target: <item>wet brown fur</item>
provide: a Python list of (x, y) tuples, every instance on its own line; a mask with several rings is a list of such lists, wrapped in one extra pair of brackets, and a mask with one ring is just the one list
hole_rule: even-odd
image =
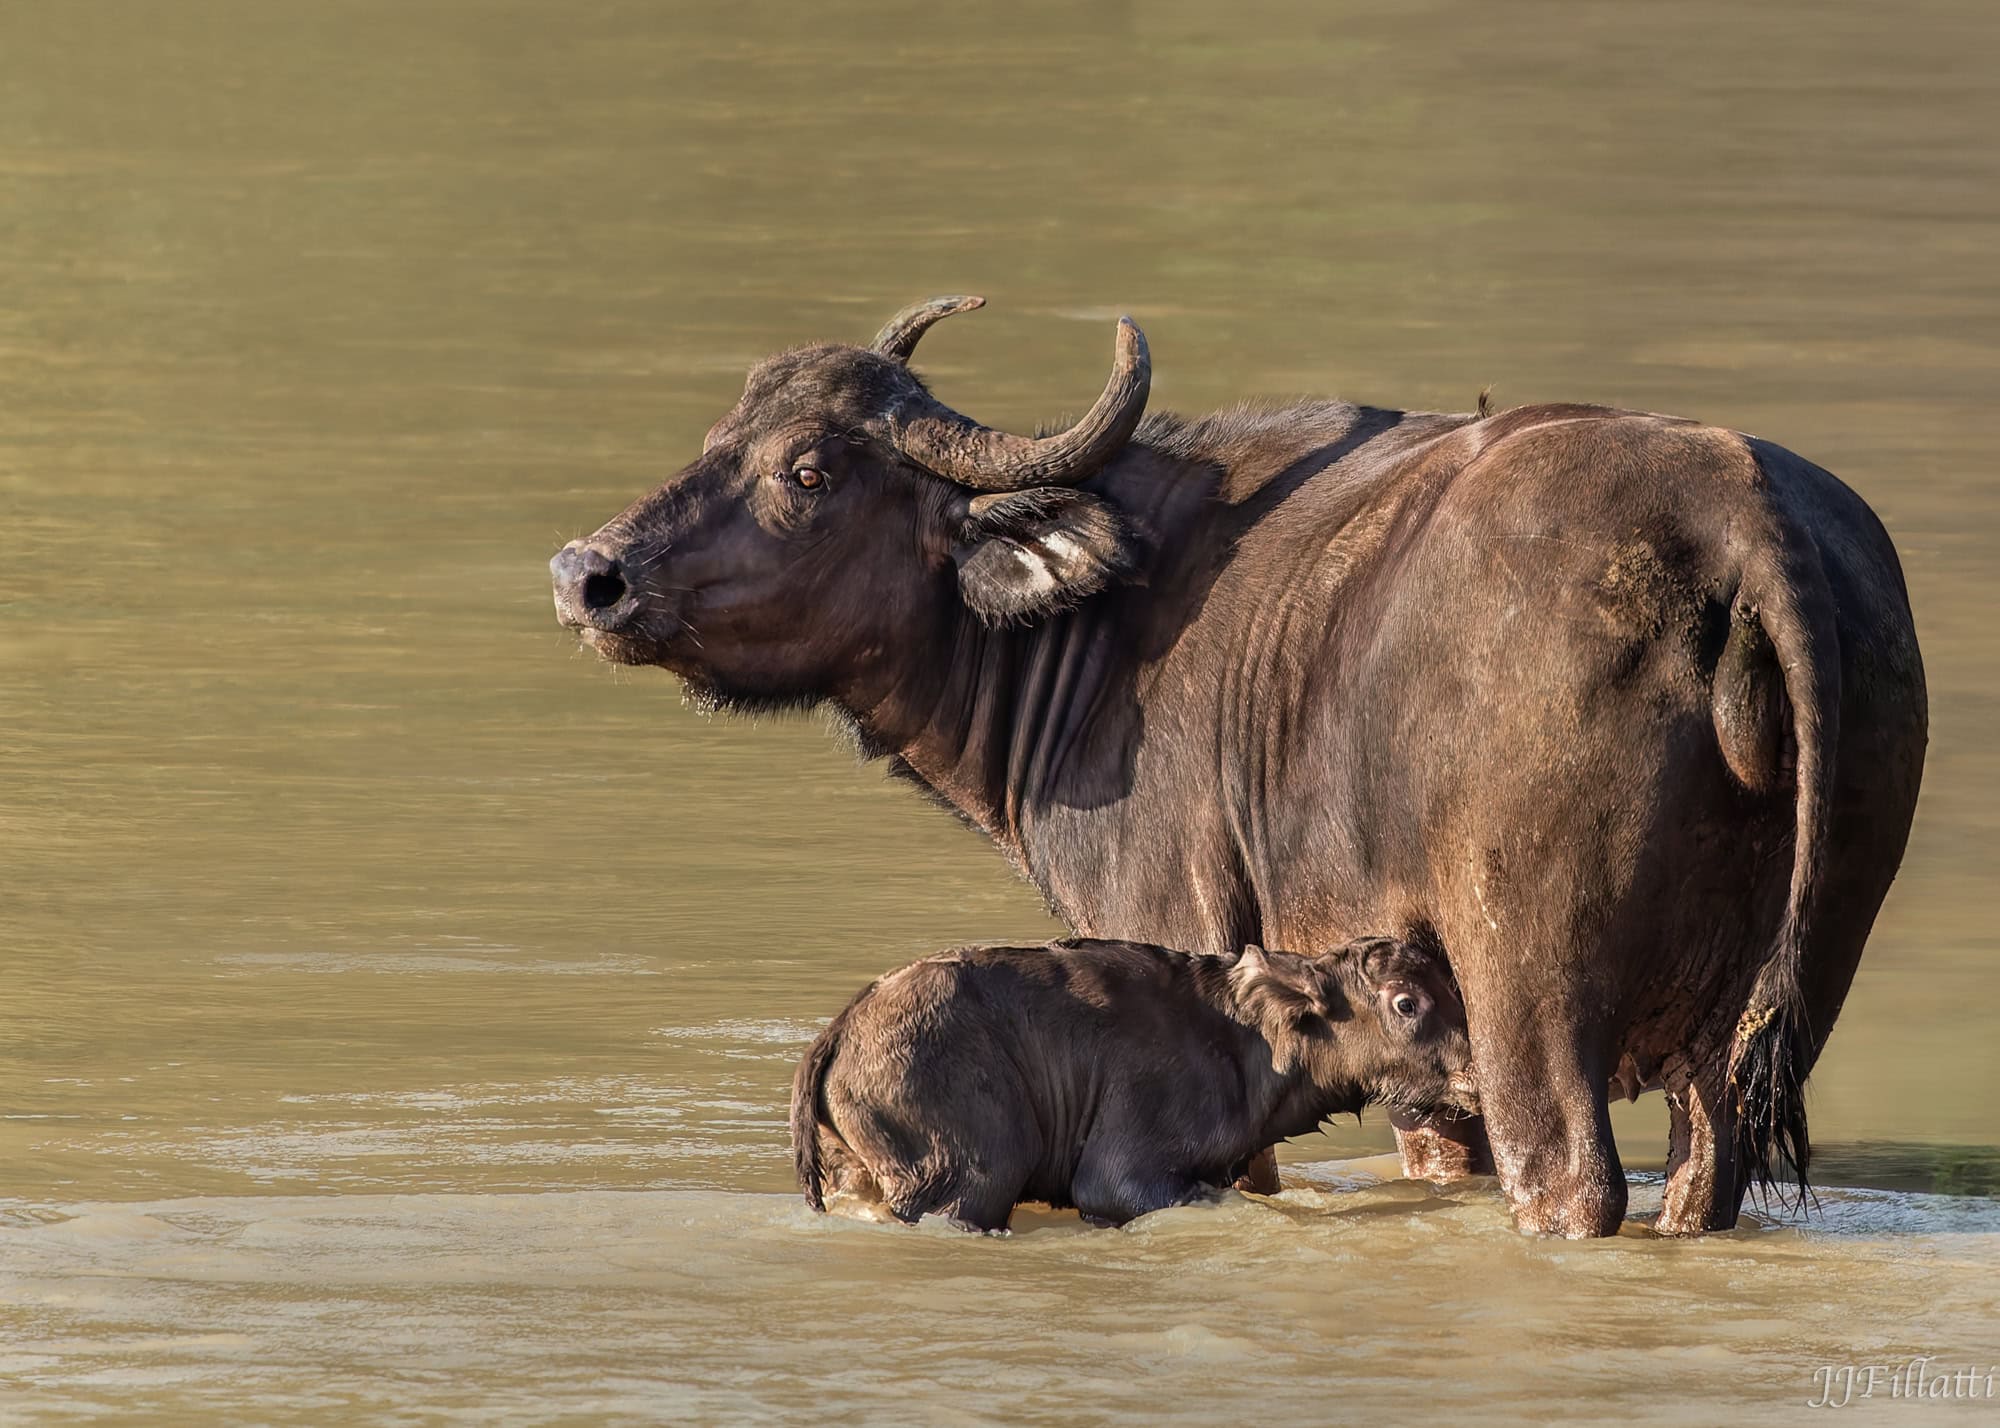
[[(590, 539), (633, 580), (628, 603), (590, 613), (559, 589), (558, 606), (609, 659), (663, 665), (724, 707), (831, 703), (870, 753), (984, 832), (1078, 932), (1219, 952), (1247, 943), (1330, 947), (1371, 928), (1428, 929), (1446, 949), (1465, 996), (1486, 1121), (1398, 1125), (1412, 1169), (1496, 1168), (1525, 1228), (1569, 1235), (1612, 1233), (1626, 1205), (1607, 1097), (1663, 1088), (1673, 1121), (1663, 1230), (1684, 1234), (1732, 1224), (1747, 1186), (1807, 1167), (1802, 1082), (1824, 1045), (1904, 846), (1921, 776), (1928, 718), (1922, 665), (1895, 549), (1865, 503), (1826, 471), (1771, 443), (1677, 418), (1565, 403), (1452, 416), (1315, 401), (1245, 406), (1195, 419), (1156, 413), (1089, 479), (985, 519), (977, 496), (900, 457), (875, 404), (907, 379), (861, 349), (820, 346), (763, 363), (701, 458)], [(783, 473), (807, 459), (828, 473), (813, 493), (788, 487)]]
[(1128, 942), (1073, 940), (1036, 947), (968, 947), (925, 959), (873, 982), (829, 1024), (805, 1055), (795, 1076), (790, 1120), (801, 1189), (811, 1207), (824, 1210), (829, 1185), (910, 1221), (935, 1212), (976, 1230), (1001, 1230), (1015, 1205), (1028, 1199), (1077, 1208), (1094, 1221), (1118, 1223), (1229, 1184), (1253, 1155), (1334, 1115), (1386, 1100), (1409, 1112), (1467, 1106), (1469, 1053), (1460, 1005), (1441, 959), (1378, 937), (1312, 958), (1248, 948), (1230, 957), (1191, 955)]

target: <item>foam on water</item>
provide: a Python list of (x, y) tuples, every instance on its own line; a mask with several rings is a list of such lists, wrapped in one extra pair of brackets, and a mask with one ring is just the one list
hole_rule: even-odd
[(623, 1414), (746, 1421), (1076, 1421), (1100, 1413), (1192, 1422), (1254, 1411), (1288, 1422), (1323, 1415), (1407, 1417), (1412, 1402), (1447, 1415), (1536, 1418), (1570, 1406), (1638, 1421), (1778, 1421), (1795, 1417), (1815, 1391), (1812, 1370), (1823, 1362), (1892, 1362), (1925, 1352), (1957, 1365), (2000, 1357), (2000, 1204), (1949, 1197), (1829, 1189), (1810, 1226), (1773, 1222), (1696, 1242), (1661, 1241), (1641, 1231), (1587, 1245), (1518, 1236), (1490, 1184), (1443, 1189), (1373, 1178), (1365, 1164), (1304, 1166), (1297, 1187), (1268, 1202), (1232, 1194), (1103, 1232), (1067, 1216), (1024, 1210), (1016, 1234), (999, 1239), (814, 1215), (794, 1196), (693, 1191), (480, 1195), (234, 1197), (70, 1206), (13, 1202), (0, 1208), (0, 1362), (13, 1412), (114, 1416), (133, 1403), (229, 1417), (338, 1410), (390, 1418)]

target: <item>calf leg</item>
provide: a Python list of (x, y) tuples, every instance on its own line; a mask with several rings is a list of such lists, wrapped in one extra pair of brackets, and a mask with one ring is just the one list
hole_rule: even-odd
[(964, 1229), (986, 1232), (1004, 1231), (1031, 1169), (1010, 1155), (986, 1156), (929, 1132), (899, 1116), (879, 1113), (866, 1117), (852, 1117), (847, 1128), (848, 1155), (855, 1168), (849, 1180), (867, 1184), (890, 1214), (909, 1224), (929, 1215), (943, 1215)]
[(1000, 1184), (991, 1179), (983, 1178), (962, 1188), (955, 1199), (943, 1206), (940, 1211), (959, 1227), (973, 1232), (1000, 1233), (1006, 1230), (1014, 1207), (1018, 1200), (1018, 1186)]
[(1206, 1198), (1209, 1189), (1182, 1173), (1107, 1161), (1087, 1154), (1072, 1180), (1071, 1197), (1083, 1218), (1100, 1224), (1121, 1225), (1145, 1213)]
[(846, 1197), (867, 1206), (886, 1210), (889, 1197), (871, 1170), (837, 1131), (822, 1127), (820, 1149), (824, 1196), (828, 1201)]

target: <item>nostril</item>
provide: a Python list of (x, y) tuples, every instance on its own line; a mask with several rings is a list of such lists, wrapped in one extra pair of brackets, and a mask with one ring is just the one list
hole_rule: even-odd
[(580, 590), (580, 598), (585, 607), (592, 610), (602, 610), (610, 608), (624, 599), (627, 592), (626, 583), (619, 573), (614, 571), (587, 575)]

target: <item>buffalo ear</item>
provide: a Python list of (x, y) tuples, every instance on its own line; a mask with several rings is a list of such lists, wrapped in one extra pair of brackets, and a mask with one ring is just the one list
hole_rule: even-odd
[(1069, 608), (1132, 573), (1137, 561), (1131, 534), (1112, 506), (1093, 494), (1069, 488), (1033, 488), (1028, 490), (980, 496), (970, 502), (953, 552), (961, 595), (968, 607), (989, 624), (1036, 621)]
[(1251, 1024), (1269, 1027), (1274, 1020), (1301, 1031), (1320, 1012), (1315, 999), (1283, 974), (1262, 948), (1250, 943), (1243, 948), (1229, 977), (1237, 1004)]

